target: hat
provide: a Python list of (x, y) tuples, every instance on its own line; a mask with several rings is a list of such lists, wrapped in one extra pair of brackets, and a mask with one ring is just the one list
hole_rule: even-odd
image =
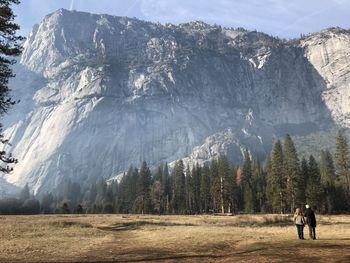
[(305, 206), (307, 209), (310, 208), (310, 207), (307, 203)]

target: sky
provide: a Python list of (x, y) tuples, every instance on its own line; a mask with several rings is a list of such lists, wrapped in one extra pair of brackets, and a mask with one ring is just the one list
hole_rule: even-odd
[(200, 20), (212, 24), (217, 24), (226, 27), (242, 27), (247, 29), (260, 31), (283, 38), (294, 38), (304, 34), (318, 31), (325, 28), (336, 26), (350, 29), (350, 0), (91, 0), (21, 0), (21, 4), (14, 7), (14, 11), (17, 16), (15, 21), (21, 26), (20, 35), (27, 36), (34, 24), (40, 23), (44, 16), (60, 8), (101, 14), (134, 17), (144, 20), (163, 23), (172, 23), (177, 24), (191, 21)]

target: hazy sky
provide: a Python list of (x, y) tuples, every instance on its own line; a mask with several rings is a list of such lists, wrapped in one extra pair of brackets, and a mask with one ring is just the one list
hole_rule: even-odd
[(26, 35), (30, 32), (33, 25), (40, 22), (45, 15), (54, 11), (60, 8), (73, 9), (80, 11), (85, 11), (95, 13), (105, 13), (113, 15), (135, 17), (140, 19), (164, 23), (169, 22), (176, 24), (196, 20), (201, 20), (212, 24), (214, 23), (229, 27), (243, 27), (247, 29), (256, 29), (270, 34), (276, 36), (289, 38), (293, 37), (297, 37), (302, 33), (314, 32), (327, 27), (338, 26), (345, 28), (350, 28), (350, 0), (211, 0), (213, 1), (205, 0), (22, 0), (21, 4), (14, 9), (17, 16), (17, 21), (21, 27), (21, 34)]

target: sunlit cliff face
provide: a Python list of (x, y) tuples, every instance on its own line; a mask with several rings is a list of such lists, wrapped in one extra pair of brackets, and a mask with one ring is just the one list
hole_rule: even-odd
[(183, 157), (188, 164), (202, 163), (221, 154), (225, 154), (235, 161), (241, 161), (242, 150), (248, 147), (251, 153), (264, 158), (270, 149), (273, 138), (291, 130), (296, 134), (308, 134), (321, 129), (334, 122), (348, 127), (348, 80), (349, 61), (345, 58), (349, 51), (349, 32), (338, 29), (331, 29), (310, 36), (304, 39), (287, 42), (273, 38), (262, 33), (222, 28), (199, 22), (194, 22), (177, 26), (155, 24), (134, 19), (59, 10), (45, 18), (41, 24), (35, 27), (24, 45), (24, 51), (19, 64), (15, 68), (17, 76), (11, 83), (14, 96), (22, 101), (5, 118), (6, 135), (13, 141), (11, 151), (19, 160), (14, 172), (6, 177), (9, 182), (19, 186), (28, 183), (35, 192), (50, 190), (59, 185), (63, 178), (86, 181), (101, 177), (108, 178), (124, 172), (131, 164), (138, 165), (144, 160), (152, 165), (161, 162), (170, 162)]

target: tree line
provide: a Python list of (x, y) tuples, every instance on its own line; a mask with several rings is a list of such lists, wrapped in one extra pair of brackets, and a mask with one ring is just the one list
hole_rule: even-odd
[(153, 172), (145, 161), (140, 168), (131, 166), (119, 181), (115, 180), (108, 183), (102, 178), (87, 186), (67, 179), (60, 188), (53, 193), (46, 193), (41, 196), (40, 201), (30, 194), (28, 186), (24, 187), (19, 198), (4, 199), (0, 201), (0, 214), (100, 213), (175, 214), (230, 213), (292, 213), (296, 207), (302, 207), (307, 203), (320, 213), (337, 213), (348, 212), (350, 208), (349, 152), (347, 142), (343, 134), (339, 131), (336, 141), (335, 163), (331, 153), (327, 150), (321, 151), (319, 161), (313, 156), (304, 157), (300, 160), (291, 137), (287, 134), (283, 142), (278, 139), (275, 141), (271, 151), (263, 165), (246, 150), (242, 164), (236, 165), (230, 162), (224, 155), (203, 165), (198, 164), (193, 167), (185, 166), (182, 160), (176, 161), (170, 173), (168, 164), (161, 164)]

